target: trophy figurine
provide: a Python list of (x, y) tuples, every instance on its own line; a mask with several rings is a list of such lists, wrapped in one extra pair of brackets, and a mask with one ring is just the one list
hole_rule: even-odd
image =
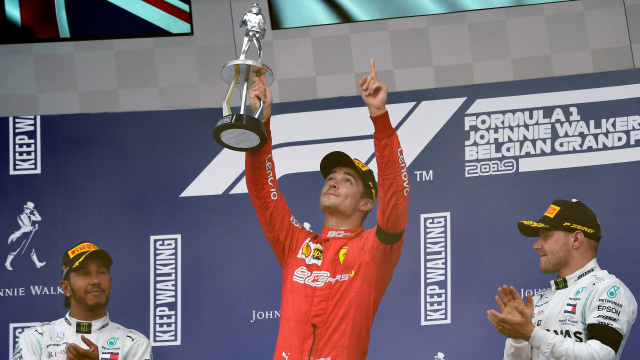
[[(274, 79), (272, 70), (262, 62), (262, 47), (261, 42), (266, 31), (264, 17), (258, 4), (253, 4), (250, 11), (244, 15), (239, 27), (247, 27), (244, 38), (241, 54), (238, 59), (227, 62), (221, 72), (221, 77), (229, 86), (227, 94), (223, 103), (223, 118), (218, 121), (214, 130), (213, 136), (220, 145), (226, 148), (237, 151), (253, 151), (262, 147), (267, 142), (266, 131), (260, 117), (263, 107), (262, 102), (253, 116), (245, 114), (245, 110), (247, 99), (248, 84), (252, 76), (259, 76), (264, 74), (268, 84), (271, 85)], [(233, 91), (236, 86), (242, 86), (242, 95), (239, 113), (235, 114), (231, 113), (231, 108), (229, 104), (229, 100)], [(246, 54), (252, 42), (257, 46), (258, 60), (246, 59)]]

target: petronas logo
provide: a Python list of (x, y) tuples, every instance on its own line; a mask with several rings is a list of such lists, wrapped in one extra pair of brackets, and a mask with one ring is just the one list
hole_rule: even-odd
[(119, 339), (115, 337), (111, 337), (107, 342), (107, 345), (110, 347), (115, 347), (117, 344), (117, 342)]

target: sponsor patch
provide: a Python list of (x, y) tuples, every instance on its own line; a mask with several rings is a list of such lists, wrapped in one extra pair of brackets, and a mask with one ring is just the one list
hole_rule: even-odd
[(532, 227), (535, 227), (544, 228), (548, 226), (534, 221), (530, 221), (526, 220), (528, 221), (522, 221), (522, 223)]
[(76, 325), (76, 333), (81, 334), (91, 334), (92, 330), (92, 323), (90, 322), (77, 322)]
[(323, 249), (322, 245), (313, 243), (309, 237), (305, 242), (300, 249), (299, 253), (297, 257), (300, 258), (305, 259), (306, 264), (310, 265), (313, 264), (320, 266), (322, 262), (323, 256)]
[(68, 251), (70, 258), (73, 258), (76, 254), (88, 251), (98, 250), (99, 248), (96, 246), (92, 244), (88, 243), (84, 243), (79, 245)]
[(546, 210), (547, 211), (543, 214), (551, 218), (553, 218), (557, 213), (560, 209), (560, 207), (554, 205), (550, 205), (550, 207)]
[(350, 278), (350, 274), (342, 274), (331, 277), (330, 273), (326, 271), (315, 271), (311, 272), (303, 266), (301, 266), (294, 272), (293, 281), (300, 282), (298, 283), (309, 285), (313, 287), (321, 287), (327, 283), (334, 283), (342, 281), (346, 281)]
[(360, 161), (356, 159), (353, 159), (353, 160), (356, 165), (357, 166), (364, 171), (370, 170), (369, 169), (369, 167), (368, 167), (363, 163)]
[(575, 315), (576, 313), (577, 303), (567, 303), (565, 308), (563, 313)]
[(340, 250), (339, 255), (339, 260), (341, 264), (343, 263), (345, 258), (348, 247), (344, 247)]
[(103, 352), (100, 359), (103, 360), (118, 360), (119, 358), (119, 353), (117, 352)]

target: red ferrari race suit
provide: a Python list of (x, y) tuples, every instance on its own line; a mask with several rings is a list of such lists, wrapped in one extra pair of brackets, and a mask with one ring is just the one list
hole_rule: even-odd
[(372, 117), (375, 130), (373, 138), (378, 169), (378, 193), (377, 226), (365, 232), (362, 226), (351, 229), (332, 229), (323, 227), (321, 234), (308, 231), (295, 220), (278, 188), (271, 149), (270, 118), (265, 121), (268, 139), (264, 148), (246, 154), (246, 167), (247, 187), (261, 226), (282, 268), (282, 287), (279, 332), (273, 360), (357, 360), (366, 358), (371, 328), (375, 314), (401, 254), (405, 228), (408, 221), (408, 200), (409, 190), (407, 165), (396, 133), (390, 122), (388, 112)]

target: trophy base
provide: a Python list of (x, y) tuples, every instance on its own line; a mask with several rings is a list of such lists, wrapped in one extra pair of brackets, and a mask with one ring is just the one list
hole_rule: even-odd
[(254, 151), (264, 146), (267, 140), (266, 131), (262, 121), (252, 116), (243, 114), (232, 114), (223, 117), (217, 124), (214, 130), (213, 135), (214, 139), (222, 146), (231, 150), (245, 152)]

